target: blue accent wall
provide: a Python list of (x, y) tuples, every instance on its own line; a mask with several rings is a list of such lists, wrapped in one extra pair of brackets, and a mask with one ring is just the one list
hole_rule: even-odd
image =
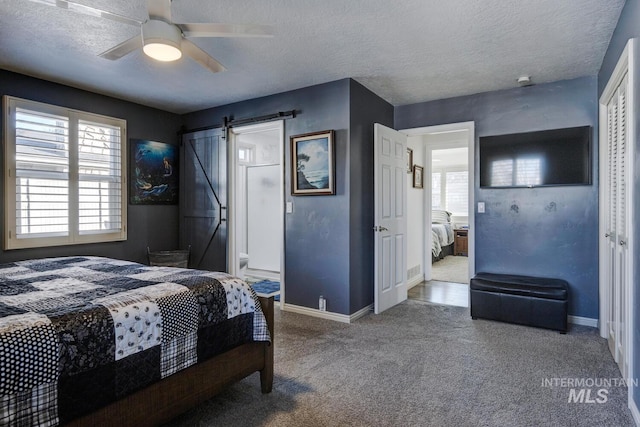
[[(178, 144), (177, 134), (182, 124), (182, 117), (178, 115), (93, 93), (0, 69), (0, 95), (9, 95), (21, 98), (103, 115), (127, 119), (127, 138), (148, 139), (173, 144)], [(128, 240), (123, 242), (112, 242), (106, 243), (4, 251), (0, 251), (0, 263), (33, 258), (74, 255), (89, 255), (104, 256), (147, 263), (146, 247), (150, 246), (152, 250), (175, 249), (178, 243), (178, 206), (166, 206), (128, 205)], [(4, 224), (4, 202), (0, 211), (0, 223)], [(4, 200), (4, 181), (0, 187)], [(2, 116), (0, 116), (0, 124), (4, 125)], [(4, 168), (4, 160), (0, 167)]]
[[(601, 95), (629, 39), (640, 37), (640, 0), (627, 0), (619, 19), (618, 23), (611, 40), (598, 76), (598, 95)], [(636, 84), (634, 96), (636, 103), (635, 116), (630, 118), (634, 123), (636, 135), (635, 158), (635, 175), (631, 183), (631, 190), (634, 196), (633, 216), (634, 234), (631, 238), (634, 242), (636, 253), (639, 249), (640, 235), (640, 96), (640, 85)], [(640, 367), (640, 306), (638, 302), (640, 297), (640, 256), (633, 259), (635, 275), (632, 279), (633, 287), (633, 305), (635, 309), (632, 327), (632, 336), (633, 360), (631, 360), (631, 372), (636, 380)], [(640, 408), (640, 390), (636, 385), (633, 392), (633, 398), (636, 406)], [(636, 82), (640, 81), (640, 69), (636, 67), (634, 76)], [(640, 59), (640, 48), (637, 42), (635, 55), (636, 59)]]
[[(597, 81), (594, 76), (570, 80), (396, 107), (395, 112), (395, 129), (403, 129), (468, 121), (474, 121), (476, 134), (475, 185), (475, 201), (486, 203), (486, 214), (475, 213), (475, 259), (476, 271), (530, 275), (553, 277), (568, 280), (570, 287), (569, 315), (598, 318), (598, 180)], [(484, 136), (577, 126), (589, 125), (593, 127), (592, 162), (592, 185), (551, 187), (528, 189), (479, 189), (478, 138)]]
[[(186, 129), (191, 129), (219, 124), (227, 117), (237, 119), (256, 117), (280, 111), (296, 110), (296, 117), (285, 120), (285, 200), (293, 203), (293, 213), (285, 215), (285, 303), (317, 309), (320, 294), (327, 299), (327, 311), (348, 315), (372, 303), (373, 273), (372, 211), (373, 207), (373, 154), (371, 148), (373, 120), (392, 124), (394, 108), (350, 78), (337, 81), (191, 113), (184, 116)], [(330, 129), (335, 130), (336, 194), (329, 196), (291, 196), (291, 180), (289, 140), (291, 136)]]
[[(191, 129), (221, 124), (225, 117), (240, 119), (264, 115), (279, 111), (296, 110), (296, 117), (285, 121), (285, 176), (286, 200), (294, 203), (294, 212), (285, 217), (286, 303), (317, 309), (320, 294), (327, 298), (327, 309), (332, 312), (349, 315), (373, 303), (373, 122), (393, 125), (393, 107), (357, 82), (347, 79), (187, 114), (182, 116), (0, 69), (0, 93), (74, 109), (126, 119), (128, 138), (146, 139), (176, 144), (180, 141), (176, 133), (184, 127)], [(0, 262), (43, 257), (74, 255), (95, 255), (146, 262), (146, 246), (156, 250), (178, 248), (178, 206), (152, 206), (128, 205), (128, 241), (122, 242), (6, 251), (0, 252)], [(291, 196), (289, 136), (328, 129), (335, 129), (336, 196)]]
[(357, 82), (351, 79), (350, 90), (350, 192), (351, 196), (350, 205), (350, 242), (349, 246), (350, 260), (350, 314), (374, 302), (374, 235), (373, 231), (374, 221), (374, 193), (373, 189), (374, 169), (374, 123), (379, 123), (388, 127), (393, 127), (393, 106), (382, 99)]

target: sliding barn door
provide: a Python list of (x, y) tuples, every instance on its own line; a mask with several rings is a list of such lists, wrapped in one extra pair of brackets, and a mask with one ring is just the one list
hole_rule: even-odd
[(607, 338), (611, 352), (619, 366), (624, 378), (626, 378), (628, 367), (627, 353), (628, 339), (627, 309), (630, 296), (629, 259), (628, 245), (630, 213), (628, 181), (629, 158), (628, 153), (628, 114), (627, 110), (628, 94), (628, 73), (616, 89), (607, 104), (607, 137), (606, 146), (607, 157), (605, 166), (606, 186), (607, 194), (605, 212), (605, 236), (606, 241), (605, 274), (608, 292)]
[(227, 211), (227, 162), (226, 141), (222, 128), (183, 134), (181, 149), (180, 213), (180, 235), (181, 247), (191, 247), (190, 268), (220, 271), (227, 271)]

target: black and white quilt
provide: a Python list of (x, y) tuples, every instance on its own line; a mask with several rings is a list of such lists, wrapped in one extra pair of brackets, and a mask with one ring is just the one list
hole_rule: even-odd
[(98, 257), (83, 256), (42, 259), (0, 264), (0, 425), (27, 425), (54, 426), (91, 412), (176, 372), (247, 342), (270, 340), (267, 324), (254, 291), (243, 281), (225, 273), (164, 267), (151, 267), (132, 262)]

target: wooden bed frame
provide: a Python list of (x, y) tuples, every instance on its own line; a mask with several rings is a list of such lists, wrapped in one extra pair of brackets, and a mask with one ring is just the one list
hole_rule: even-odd
[(153, 426), (164, 423), (211, 398), (225, 388), (259, 370), (262, 393), (271, 392), (273, 382), (274, 298), (259, 297), (261, 306), (267, 321), (272, 343), (256, 342), (242, 345), (208, 360), (197, 364), (166, 378), (93, 413), (71, 421), (68, 426), (122, 426), (126, 425)]

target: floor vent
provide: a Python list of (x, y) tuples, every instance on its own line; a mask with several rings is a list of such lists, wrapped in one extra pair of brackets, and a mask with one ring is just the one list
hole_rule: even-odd
[(420, 265), (416, 265), (408, 270), (407, 273), (407, 280), (409, 280), (416, 276), (418, 276), (421, 272), (421, 267)]

